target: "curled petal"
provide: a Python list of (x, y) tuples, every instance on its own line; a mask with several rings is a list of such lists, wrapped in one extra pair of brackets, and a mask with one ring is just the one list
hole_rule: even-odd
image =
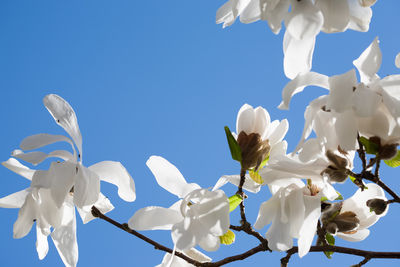
[(81, 208), (77, 208), (80, 215), (84, 224), (85, 224), (94, 219), (96, 218), (92, 215), (91, 209), (92, 211), (92, 206), (95, 206), (100, 212), (104, 214), (114, 209), (114, 207), (107, 197), (106, 197), (101, 193), (100, 193), (98, 201), (92, 205), (85, 206)]
[(13, 158), (11, 158), (4, 162), (2, 162), (2, 164), (3, 166), (29, 180), (32, 180), (33, 174), (34, 176), (35, 171), (30, 169), (22, 164), (17, 160)]
[[(214, 191), (220, 188), (228, 182), (238, 186), (240, 182), (240, 175), (225, 175), (220, 178), (217, 182), (212, 190), (213, 191)], [(261, 185), (253, 181), (250, 177), (251, 176), (246, 175), (246, 178), (243, 187), (244, 190), (254, 193), (258, 193), (260, 191)]]
[(201, 188), (196, 184), (188, 184), (178, 169), (173, 165), (165, 159), (159, 156), (151, 156), (146, 163), (149, 168), (155, 177), (159, 185), (171, 193), (176, 195), (180, 198), (184, 198), (187, 194), (196, 189)]
[(13, 157), (23, 160), (30, 163), (34, 165), (36, 165), (42, 162), (46, 159), (50, 157), (55, 157), (60, 158), (66, 161), (73, 161), (74, 159), (73, 155), (69, 152), (64, 150), (60, 150), (52, 151), (51, 153), (47, 154), (43, 152), (39, 151), (35, 151), (26, 153), (20, 150), (14, 150), (12, 154)]
[(59, 96), (54, 94), (49, 94), (44, 97), (43, 102), (46, 107), (55, 120), (57, 124), (58, 124), (71, 136), (78, 148), (81, 155), (82, 153), (82, 137), (79, 128), (76, 115), (69, 103)]
[(367, 49), (361, 54), (359, 58), (353, 61), (354, 66), (358, 69), (361, 78), (361, 82), (368, 83), (372, 80), (378, 76), (376, 74), (379, 69), (381, 65), (382, 59), (382, 55), (381, 51), (379, 47), (379, 40), (377, 36)]
[(71, 139), (65, 136), (61, 135), (41, 134), (37, 134), (35, 135), (29, 136), (24, 139), (23, 140), (20, 144), (20, 148), (23, 150), (31, 150), (35, 149), (51, 144), (58, 142), (65, 142), (69, 143), (72, 147), (75, 155), (75, 148)]
[(118, 187), (118, 193), (120, 197), (126, 201), (133, 201), (136, 199), (135, 186), (133, 179), (124, 167), (120, 162), (108, 161), (104, 161), (93, 165), (88, 168), (97, 174), (101, 178), (99, 179), (115, 185)]
[(0, 207), (5, 208), (21, 208), (24, 203), (27, 196), (30, 192), (30, 189), (25, 189), (20, 191), (19, 191), (2, 198), (0, 198)]

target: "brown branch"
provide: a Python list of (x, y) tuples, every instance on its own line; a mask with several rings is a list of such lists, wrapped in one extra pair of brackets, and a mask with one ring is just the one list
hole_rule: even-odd
[(365, 257), (362, 261), (357, 264), (350, 266), (353, 267), (360, 267), (364, 265), (370, 261), (371, 259), (369, 257)]
[(245, 213), (245, 208), (244, 201), (246, 197), (247, 197), (243, 191), (243, 187), (245, 180), (246, 169), (241, 168), (240, 176), (240, 180), (237, 193), (235, 193), (239, 195), (242, 197), (242, 201), (240, 204), (241, 226), (242, 225), (248, 224)]

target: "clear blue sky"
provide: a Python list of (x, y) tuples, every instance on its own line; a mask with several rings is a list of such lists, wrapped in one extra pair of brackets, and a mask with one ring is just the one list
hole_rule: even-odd
[[(150, 155), (161, 155), (176, 165), (189, 182), (195, 182), (204, 187), (211, 187), (221, 175), (239, 173), (239, 166), (230, 159), (223, 128), (226, 124), (234, 129), (237, 112), (242, 104), (261, 105), (268, 109), (272, 119), (289, 118), (290, 128), (287, 137), (290, 151), (295, 147), (302, 131), (304, 109), (308, 102), (326, 91), (314, 87), (293, 99), (290, 111), (280, 111), (275, 107), (281, 102), (281, 90), (288, 81), (283, 74), (282, 33), (277, 36), (271, 33), (264, 21), (246, 25), (237, 22), (225, 30), (214, 22), (216, 10), (226, 1), (191, 1), (187, 0), (141, 1), (120, 0), (20, 1), (5, 0), (0, 2), (0, 110), (2, 126), (0, 134), (0, 160), (5, 161), (25, 136), (40, 133), (64, 134), (42, 105), (42, 97), (49, 93), (59, 94), (68, 101), (76, 111), (83, 138), (84, 162), (86, 166), (105, 160), (116, 160), (122, 162), (134, 178), (137, 189), (137, 200), (131, 204), (120, 201), (113, 186), (102, 184), (102, 190), (117, 208), (108, 215), (122, 222), (127, 222), (137, 209), (150, 205), (169, 206), (177, 199), (157, 185), (145, 162)], [(317, 39), (312, 70), (329, 75), (340, 74), (352, 69), (352, 63), (376, 36), (380, 37), (383, 54), (383, 65), (379, 73), (383, 76), (400, 72), (394, 65), (394, 57), (400, 50), (400, 30), (398, 23), (399, 0), (379, 0), (373, 8), (374, 13), (369, 33), (349, 32), (337, 34), (320, 34)], [(79, 266), (153, 266), (160, 263), (165, 254), (99, 219), (83, 226), (78, 217)], [(0, 266), (63, 266), (50, 239), (50, 252), (42, 262), (38, 260), (35, 248), (35, 230), (22, 240), (12, 239), (12, 226), (17, 217), (17, 210), (0, 209)], [(366, 241), (359, 243), (338, 242), (343, 245), (364, 249), (400, 251), (398, 226), (400, 207), (392, 206), (388, 215), (371, 228), (372, 232)], [(311, 253), (300, 261), (296, 255), (291, 259), (292, 266), (348, 266), (359, 262), (360, 258), (335, 254), (333, 260), (327, 260), (323, 254)], [(4, 168), (0, 168), (0, 197), (28, 187), (27, 181)], [(246, 250), (256, 245), (256, 240), (239, 234), (235, 244), (208, 255), (217, 260)], [(260, 253), (244, 262), (238, 262), (230, 266), (278, 266), (283, 253)], [(254, 223), (260, 203), (269, 197), (268, 189), (264, 188), (257, 196), (251, 195), (247, 205), (248, 219)], [(144, 233), (171, 247), (170, 233), (166, 231), (151, 231)], [(384, 180), (399, 192), (398, 172), (383, 170)], [(399, 266), (399, 261), (373, 260), (367, 266)], [(347, 197), (356, 190), (355, 186), (347, 183), (337, 188)], [(226, 194), (233, 194), (235, 189), (227, 185)], [(232, 215), (232, 224), (238, 224), (238, 216)]]

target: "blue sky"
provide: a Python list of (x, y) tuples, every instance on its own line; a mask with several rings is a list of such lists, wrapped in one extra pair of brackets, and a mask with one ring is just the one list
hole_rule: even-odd
[[(178, 199), (158, 186), (145, 163), (150, 155), (161, 155), (177, 166), (189, 182), (195, 182), (204, 187), (211, 187), (221, 175), (239, 173), (239, 166), (231, 160), (223, 129), (225, 125), (235, 129), (236, 114), (242, 104), (261, 105), (269, 111), (272, 119), (288, 118), (290, 127), (287, 137), (290, 152), (299, 140), (303, 125), (303, 112), (309, 101), (326, 92), (318, 88), (310, 88), (293, 99), (290, 111), (282, 111), (275, 108), (281, 102), (281, 90), (288, 81), (283, 74), (282, 34), (274, 35), (263, 21), (247, 25), (237, 22), (227, 29), (215, 24), (215, 12), (225, 1), (196, 1), (180, 0), (158, 1), (89, 0), (53, 1), (4, 0), (0, 4), (0, 92), (0, 110), (2, 125), (0, 135), (1, 161), (6, 160), (24, 137), (38, 133), (64, 134), (63, 130), (57, 126), (42, 104), (42, 98), (49, 93), (56, 93), (66, 99), (76, 111), (83, 138), (83, 158), (86, 166), (105, 160), (121, 161), (134, 178), (137, 189), (137, 201), (127, 204), (119, 199), (113, 186), (102, 184), (102, 190), (117, 208), (108, 215), (121, 222), (127, 222), (137, 209), (150, 205), (169, 206)], [(318, 36), (314, 55), (313, 70), (328, 75), (341, 74), (352, 68), (352, 63), (377, 35), (380, 39), (383, 56), (383, 64), (379, 73), (383, 76), (400, 72), (394, 65), (394, 57), (400, 50), (400, 31), (397, 18), (400, 2), (396, 0), (380, 0), (373, 8), (374, 13), (369, 33), (350, 32)], [(164, 253), (100, 220), (92, 221), (84, 226), (78, 218), (79, 266), (153, 266), (161, 262)], [(17, 217), (17, 210), (0, 209), (1, 266), (63, 266), (51, 240), (49, 255), (42, 261), (38, 260), (35, 248), (35, 230), (21, 240), (12, 240), (12, 226)], [(371, 228), (372, 232), (366, 241), (359, 243), (338, 242), (338, 244), (362, 249), (399, 251), (398, 236), (399, 207), (392, 206), (388, 215)], [(359, 258), (335, 254), (333, 260), (327, 260), (323, 254), (311, 253), (301, 260), (295, 255), (291, 261), (293, 266), (346, 266), (357, 263)], [(28, 187), (27, 181), (4, 168), (0, 168), (0, 197)], [(207, 255), (217, 260), (246, 250), (257, 245), (254, 239), (238, 234), (236, 244)], [(230, 265), (278, 266), (283, 253), (260, 253), (250, 259)], [(259, 194), (250, 196), (247, 207), (249, 221), (255, 221), (260, 203), (270, 196), (265, 187)], [(381, 176), (399, 193), (398, 171), (384, 169)], [(169, 231), (144, 232), (156, 240), (172, 247)], [(367, 266), (399, 266), (399, 261), (373, 260)], [(337, 188), (347, 197), (352, 195), (356, 188), (348, 182)], [(226, 186), (227, 195), (235, 193), (234, 187)], [(232, 224), (238, 224), (237, 214), (232, 214)]]

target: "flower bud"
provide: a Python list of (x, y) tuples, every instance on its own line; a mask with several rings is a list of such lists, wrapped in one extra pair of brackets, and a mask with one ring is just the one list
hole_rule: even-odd
[(237, 141), (241, 149), (242, 155), (242, 167), (246, 170), (254, 167), (257, 170), (263, 160), (267, 157), (270, 150), (270, 146), (268, 140), (262, 141), (260, 134), (256, 133), (247, 134), (243, 131), (241, 131), (237, 139)]
[(389, 144), (381, 146), (379, 150), (379, 155), (380, 159), (387, 160), (391, 159), (397, 155), (397, 148), (398, 144), (397, 143), (395, 144)]
[(353, 231), (357, 229), (360, 223), (360, 221), (357, 217), (355, 213), (350, 211), (346, 211), (346, 212), (338, 214), (333, 221), (337, 226), (339, 232), (346, 232)]
[(332, 182), (336, 182), (340, 183), (345, 181), (348, 176), (347, 171), (348, 164), (348, 160), (347, 159), (336, 154), (329, 150), (326, 153), (326, 157), (327, 157), (331, 164), (325, 169), (321, 172), (321, 175), (327, 175), (330, 181)]
[(329, 223), (328, 223), (325, 229), (326, 229), (327, 232), (333, 235), (337, 235), (336, 234), (338, 231), (338, 226), (333, 222)]
[(386, 211), (387, 207), (388, 206), (386, 201), (383, 199), (375, 198), (367, 201), (366, 204), (369, 208), (370, 206), (371, 211), (374, 211), (376, 215), (380, 215)]

